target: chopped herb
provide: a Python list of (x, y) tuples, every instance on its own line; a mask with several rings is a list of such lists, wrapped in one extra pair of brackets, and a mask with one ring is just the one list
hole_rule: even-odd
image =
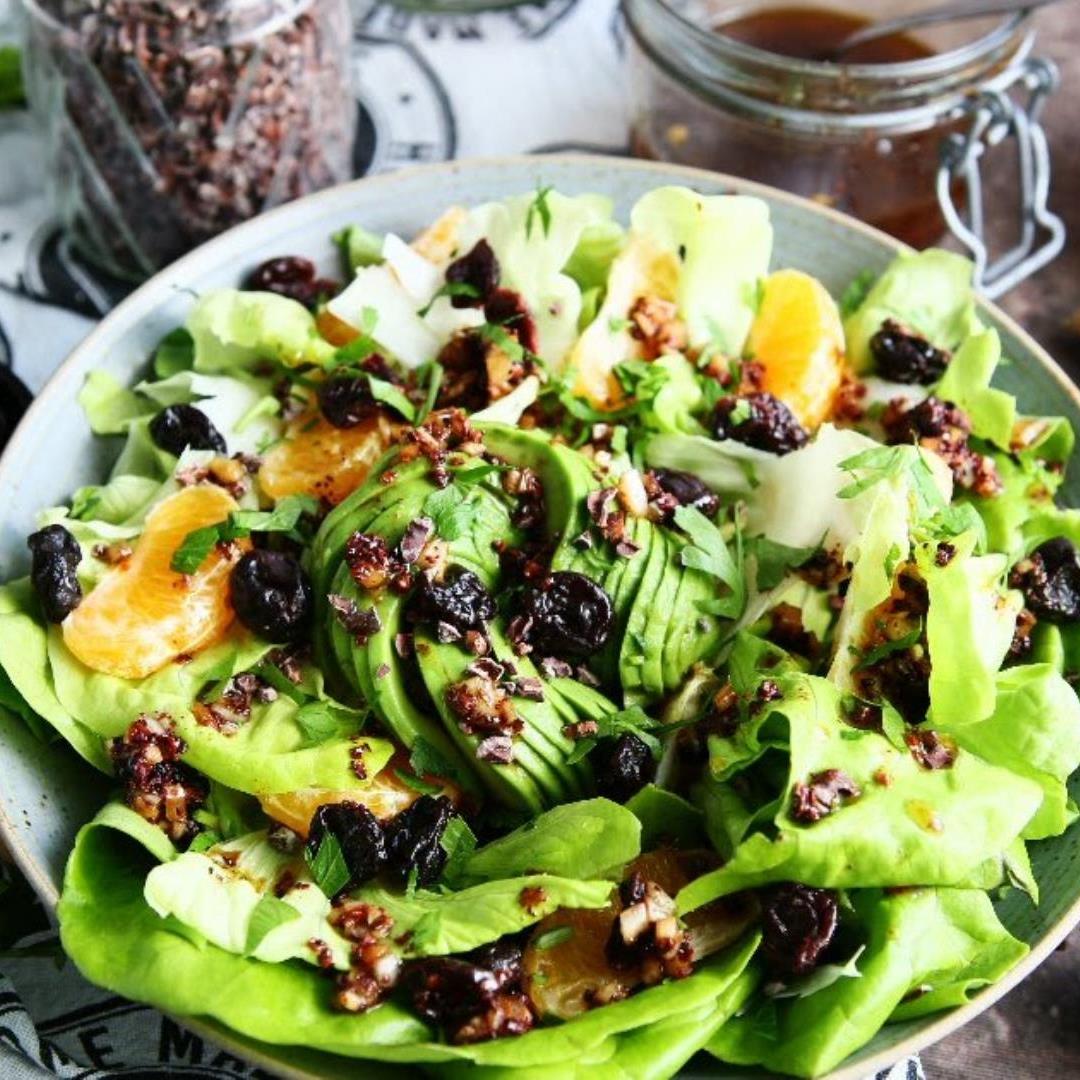
[(244, 950), (246, 955), (253, 954), (268, 934), (278, 927), (299, 918), (301, 914), (299, 910), (273, 895), (265, 894), (259, 901), (251, 913), (248, 924)]
[(696, 508), (679, 505), (674, 514), (674, 523), (689, 536), (690, 542), (685, 545), (680, 553), (680, 561), (684, 566), (702, 571), (716, 578), (728, 587), (731, 594), (709, 605), (711, 613), (736, 617), (741, 613), (745, 603), (745, 584), (741, 570), (741, 537), (736, 532), (737, 556), (733, 557), (718, 527)]
[(609, 319), (608, 326), (611, 333), (616, 334), (630, 329), (632, 325), (630, 318), (620, 317), (613, 317)]
[(549, 235), (551, 223), (551, 210), (547, 200), (554, 189), (549, 185), (540, 188), (537, 192), (527, 211), (525, 227), (527, 239), (531, 237), (535, 222), (538, 218), (545, 236)]
[(429, 415), (435, 406), (445, 373), (442, 365), (437, 361), (431, 361), (427, 366), (427, 377), (424, 401), (415, 418), (415, 423), (419, 424)]
[(745, 399), (739, 399), (729, 414), (728, 420), (732, 426), (737, 426), (751, 419), (752, 415), (752, 408), (749, 401)]
[(921, 624), (910, 632), (897, 639), (885, 641), (864, 653), (854, 670), (860, 671), (872, 666), (888, 656), (894, 653), (903, 651), (915, 645), (920, 641), (923, 632)]
[(564, 925), (555, 927), (540, 934), (533, 941), (534, 948), (541, 951), (550, 949), (571, 939), (575, 935), (572, 927)]
[(582, 760), (594, 749), (600, 739), (617, 737), (624, 734), (633, 734), (648, 746), (655, 757), (659, 756), (661, 745), (659, 741), (651, 732), (661, 726), (659, 722), (648, 716), (640, 706), (632, 706), (626, 709), (604, 716), (596, 718), (597, 730), (595, 735), (578, 739), (566, 759), (566, 764), (570, 765)]
[(896, 568), (901, 560), (903, 554), (898, 544), (893, 543), (890, 547), (884, 560), (883, 566), (884, 572), (886, 577), (891, 580), (895, 573)]
[(471, 299), (481, 299), (481, 291), (474, 285), (467, 282), (446, 282), (437, 291), (426, 305), (417, 312), (420, 318), (424, 318), (430, 311), (436, 300), (442, 297), (463, 297)]
[(423, 776), (429, 775), (450, 778), (456, 777), (458, 773), (457, 767), (446, 759), (439, 750), (423, 738), (417, 738), (412, 747), (409, 760), (410, 767), (416, 775)]
[(414, 423), (416, 419), (416, 407), (400, 388), (389, 382), (368, 374), (368, 381), (372, 396), (377, 401), (388, 406), (396, 411), (406, 420)]
[(192, 574), (196, 572), (220, 540), (223, 523), (202, 527), (187, 534), (180, 546), (173, 554), (170, 565), (174, 572), (182, 574)]
[(457, 813), (448, 820), (439, 842), (448, 856), (442, 875), (448, 883), (460, 880), (465, 867), (477, 846), (477, 839), (465, 819)]
[(480, 513), (480, 504), (473, 498), (471, 493), (463, 493), (456, 485), (452, 484), (428, 495), (423, 503), (423, 514), (433, 521), (437, 533), (443, 540), (452, 541), (470, 533)]
[(332, 898), (342, 891), (349, 883), (351, 876), (338, 838), (331, 832), (325, 830), (314, 853), (309, 846), (305, 846), (305, 859), (316, 883), (325, 895)]
[(321, 701), (311, 701), (301, 706), (294, 715), (295, 721), (302, 731), (306, 746), (320, 745), (334, 738), (351, 736), (361, 731), (367, 716)]
[(789, 570), (802, 566), (822, 549), (821, 543), (807, 547), (794, 547), (760, 536), (748, 541), (748, 549), (755, 557), (757, 565), (757, 586), (760, 591), (774, 588), (781, 583)]
[(429, 782), (402, 769), (394, 769), (393, 773), (405, 786), (421, 794), (432, 795), (438, 795), (442, 790), (440, 785)]

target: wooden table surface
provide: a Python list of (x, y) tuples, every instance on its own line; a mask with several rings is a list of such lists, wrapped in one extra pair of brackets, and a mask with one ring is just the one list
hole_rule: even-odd
[[(1080, 1077), (1080, 933), (1075, 931), (1062, 951), (1055, 953), (1039, 970), (992, 1009), (923, 1055), (928, 1080), (1075, 1080)], [(1063, 255), (1000, 302), (1080, 383), (1080, 122), (1080, 3), (1070, 2), (1040, 13), (1038, 54), (1051, 57), (1061, 68), (1062, 86), (1047, 104), (1044, 115), (1053, 157), (1052, 208), (1066, 220), (1070, 238)], [(1006, 169), (987, 194), (994, 202), (987, 217), (991, 235), (1006, 239), (1014, 221), (1015, 189)]]

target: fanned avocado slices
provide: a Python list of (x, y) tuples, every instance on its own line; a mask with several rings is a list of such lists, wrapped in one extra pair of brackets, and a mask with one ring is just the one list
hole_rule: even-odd
[(668, 567), (670, 551), (665, 532), (655, 528), (641, 581), (634, 597), (620, 646), (619, 661), (619, 674), (626, 702), (638, 702), (659, 695), (645, 681), (646, 653), (646, 632), (650, 618), (654, 616), (657, 594)]

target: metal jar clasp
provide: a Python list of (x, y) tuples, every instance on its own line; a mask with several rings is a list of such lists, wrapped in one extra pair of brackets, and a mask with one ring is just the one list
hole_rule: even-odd
[[(966, 132), (952, 134), (943, 143), (936, 183), (938, 198), (949, 229), (971, 254), (975, 264), (974, 283), (990, 300), (999, 297), (1054, 259), (1064, 247), (1066, 232), (1064, 221), (1048, 208), (1051, 166), (1047, 137), (1039, 119), (1046, 98), (1059, 84), (1059, 72), (1051, 60), (1029, 59), (1008, 72), (1000, 83), (973, 96), (962, 109), (971, 119)], [(1019, 239), (1014, 247), (991, 261), (984, 231), (984, 205), (981, 166), (985, 152), (1010, 137), (1015, 138), (1020, 188)], [(965, 205), (959, 206), (954, 192), (962, 192)]]

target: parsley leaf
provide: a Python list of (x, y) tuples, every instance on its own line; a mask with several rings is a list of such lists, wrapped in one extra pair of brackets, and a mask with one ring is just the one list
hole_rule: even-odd
[(539, 219), (545, 236), (549, 235), (551, 223), (551, 210), (547, 200), (554, 189), (549, 185), (540, 188), (537, 192), (527, 211), (525, 227), (527, 240), (531, 236), (536, 220)]
[(182, 574), (192, 574), (196, 572), (221, 538), (221, 528), (224, 522), (199, 528), (187, 534), (181, 544), (173, 554), (170, 565), (174, 572)]
[(419, 424), (429, 415), (435, 406), (445, 373), (443, 366), (437, 361), (431, 361), (427, 366), (427, 378), (424, 402), (416, 414), (414, 423)]
[(310, 701), (300, 707), (294, 715), (294, 719), (303, 734), (305, 746), (315, 746), (326, 742), (333, 738), (347, 736), (358, 733), (362, 728), (367, 717), (344, 708), (338, 707), (324, 701)]
[(333, 833), (326, 831), (322, 836), (314, 853), (305, 845), (304, 854), (306, 862), (317, 885), (326, 896), (332, 898), (342, 891), (350, 882), (351, 874), (347, 865), (340, 842)]
[(800, 567), (821, 550), (821, 543), (807, 547), (794, 547), (760, 536), (749, 541), (748, 547), (757, 560), (757, 586), (760, 591), (775, 588), (783, 580), (789, 569)]
[(675, 510), (674, 523), (688, 535), (690, 542), (685, 545), (680, 553), (680, 562), (686, 567), (700, 570), (716, 578), (730, 589), (730, 595), (711, 605), (715, 614), (737, 617), (745, 605), (745, 583), (741, 568), (741, 540), (737, 532), (737, 557), (733, 557), (718, 527), (696, 508), (682, 505)]
[(426, 498), (423, 505), (423, 514), (433, 521), (438, 536), (447, 541), (453, 541), (469, 533), (478, 517), (480, 510), (478, 503), (469, 494), (465, 494), (452, 483), (447, 487), (431, 493)]
[(421, 794), (430, 795), (438, 795), (442, 790), (440, 785), (429, 782), (402, 769), (394, 768), (393, 773), (403, 785)]
[(921, 623), (907, 634), (899, 638), (885, 641), (864, 653), (854, 670), (861, 671), (866, 669), (892, 654), (909, 648), (915, 645), (920, 641), (923, 631)]
[(248, 923), (244, 951), (247, 956), (253, 954), (268, 934), (276, 928), (300, 917), (300, 911), (275, 896), (268, 894), (262, 897), (252, 911)]
[(566, 764), (570, 765), (582, 760), (592, 751), (600, 739), (616, 737), (625, 734), (633, 734), (648, 746), (655, 758), (659, 756), (661, 746), (659, 740), (650, 732), (660, 726), (659, 722), (648, 716), (640, 706), (632, 706), (628, 708), (596, 719), (598, 729), (596, 735), (578, 739), (566, 760)]
[(441, 876), (448, 882), (460, 880), (463, 871), (477, 846), (477, 838), (463, 817), (458, 814), (451, 816), (440, 838), (440, 844), (447, 855), (447, 860)]
[(409, 760), (409, 765), (416, 774), (420, 776), (431, 775), (441, 777), (456, 777), (458, 772), (457, 767), (445, 758), (439, 750), (426, 740), (420, 737), (413, 744)]

